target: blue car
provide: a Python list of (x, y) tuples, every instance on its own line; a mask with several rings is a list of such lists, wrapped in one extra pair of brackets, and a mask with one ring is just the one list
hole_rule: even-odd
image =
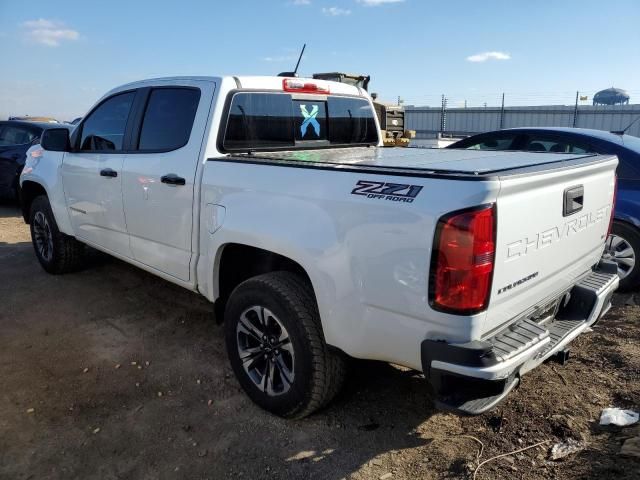
[(585, 153), (614, 154), (618, 156), (619, 164), (617, 169), (618, 183), (617, 197), (612, 234), (608, 239), (605, 254), (617, 263), (621, 290), (631, 290), (640, 286), (640, 138), (624, 134), (613, 133), (597, 130), (573, 128), (536, 128), (507, 129), (483, 133), (463, 139), (447, 147), (457, 149), (506, 150), (585, 154)]

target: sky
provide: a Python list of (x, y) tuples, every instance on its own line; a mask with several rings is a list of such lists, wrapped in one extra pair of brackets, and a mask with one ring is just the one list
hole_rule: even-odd
[(0, 77), (0, 119), (10, 115), (44, 115), (66, 120), (83, 115), (100, 96), (114, 87), (130, 81), (167, 75), (269, 75), (292, 70), (303, 42), (308, 44), (299, 73), (342, 71), (372, 75), (370, 91), (377, 92), (383, 100), (396, 101), (400, 96), (406, 104), (439, 106), (442, 93), (447, 95), (447, 104), (477, 106), (498, 104), (504, 91), (506, 104), (572, 104), (578, 90), (588, 104), (595, 91), (612, 86), (627, 89), (633, 103), (640, 103), (640, 0), (543, 0), (450, 0), (437, 2), (429, 0), (153, 0), (55, 0), (0, 0), (0, 46), (2, 70)]

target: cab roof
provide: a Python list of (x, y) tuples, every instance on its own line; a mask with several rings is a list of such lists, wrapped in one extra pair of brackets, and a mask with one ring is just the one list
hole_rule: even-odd
[[(240, 89), (252, 89), (283, 90), (283, 80), (290, 77), (266, 76), (226, 76), (222, 77), (208, 76), (169, 76), (142, 80), (129, 83), (118, 87), (111, 90), (107, 95), (127, 89), (148, 86), (160, 83), (174, 83), (188, 81), (205, 81), (219, 83), (226, 79), (236, 83)], [(330, 94), (337, 94), (361, 96), (365, 95), (364, 91), (357, 87), (338, 82), (329, 81), (304, 77), (298, 77), (296, 79), (329, 86)]]

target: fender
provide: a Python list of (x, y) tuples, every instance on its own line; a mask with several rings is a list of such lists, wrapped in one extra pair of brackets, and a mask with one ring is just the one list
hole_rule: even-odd
[[(351, 304), (347, 309), (355, 308), (361, 296), (357, 289), (363, 283), (352, 277), (352, 266), (345, 245), (340, 243), (333, 219), (315, 203), (298, 199), (294, 203), (285, 198), (271, 198), (269, 202), (264, 202), (264, 196), (245, 192), (240, 195), (229, 195), (221, 202), (226, 212), (222, 223), (212, 234), (208, 228), (201, 228), (200, 249), (197, 266), (198, 290), (212, 302), (219, 297), (219, 283), (220, 259), (227, 244), (239, 244), (262, 249), (285, 257), (301, 265), (310, 279), (315, 293), (326, 339), (329, 344), (342, 348), (343, 328), (349, 328), (335, 314), (343, 308), (335, 309), (336, 303)], [(213, 193), (203, 184), (203, 215), (213, 210), (206, 207)], [(363, 321), (362, 316), (353, 315), (348, 321), (359, 324)], [(200, 219), (200, 225), (207, 225), (210, 221), (204, 217)], [(299, 228), (290, 228), (295, 224)]]
[(41, 150), (43, 155), (35, 158), (28, 154), (26, 163), (20, 178), (20, 183), (21, 187), (25, 182), (33, 182), (41, 186), (46, 191), (57, 224), (60, 231), (70, 236), (74, 236), (73, 228), (68, 214), (61, 174), (61, 168), (64, 156), (63, 152), (57, 152)]

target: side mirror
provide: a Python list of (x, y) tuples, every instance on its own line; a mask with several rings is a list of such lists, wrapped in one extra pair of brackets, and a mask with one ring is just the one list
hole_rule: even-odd
[(65, 128), (52, 128), (44, 130), (42, 135), (40, 144), (44, 150), (53, 151), (66, 152), (70, 150), (69, 130)]

